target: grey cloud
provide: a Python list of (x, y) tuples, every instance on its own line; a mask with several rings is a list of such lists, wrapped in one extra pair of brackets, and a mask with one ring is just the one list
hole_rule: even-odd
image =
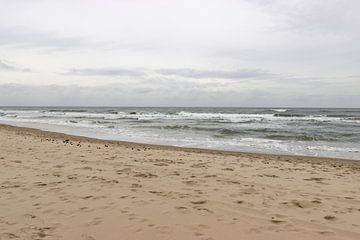
[(6, 63), (1, 60), (0, 61), (0, 68), (1, 70), (10, 71), (15, 71), (16, 69), (15, 67)]
[(214, 91), (200, 85), (181, 84), (181, 82), (171, 83), (165, 84), (160, 84), (156, 86), (139, 88), (133, 85), (119, 84), (105, 85), (94, 87), (89, 87), (73, 85), (69, 86), (51, 85), (43, 85), (39, 86), (14, 84), (6, 84), (0, 85), (0, 101), (3, 106), (9, 105), (28, 106), (44, 105), (45, 101), (47, 105), (58, 106), (211, 106), (215, 107), (228, 106), (239, 107), (243, 106), (264, 107), (278, 106), (309, 107), (359, 107), (360, 97), (355, 91), (345, 93), (341, 91), (334, 91), (333, 93), (324, 95), (309, 93), (307, 89), (287, 89), (287, 91), (272, 91), (255, 89), (251, 90), (247, 89), (217, 89)]
[(136, 69), (113, 68), (112, 68), (75, 68), (67, 70), (65, 73), (61, 73), (61, 74), (66, 75), (87, 76), (130, 76), (137, 77), (145, 75), (145, 74), (144, 70)]
[[(243, 82), (257, 80), (277, 82), (287, 84), (293, 84), (294, 82), (311, 83), (317, 82), (324, 79), (303, 76), (285, 75), (277, 74), (261, 69), (245, 69), (229, 71), (215, 70), (202, 70), (189, 68), (167, 69), (155, 69), (157, 70), (141, 68), (136, 69), (128, 68), (73, 68), (59, 74), (70, 76), (97, 76), (110, 77), (114, 76), (119, 77), (137, 77), (136, 79), (146, 78), (156, 83), (156, 81), (170, 81), (175, 82), (179, 78), (184, 78), (190, 80), (199, 80), (203, 79), (216, 80), (240, 80)], [(148, 78), (152, 76), (157, 76), (160, 78)], [(187, 84), (187, 81), (182, 81), (181, 84)], [(194, 81), (189, 84), (194, 87)], [(143, 82), (140, 84), (147, 84)]]
[(27, 28), (23, 27), (19, 27), (5, 28), (0, 26), (0, 46), (5, 47), (28, 48), (42, 49), (61, 50), (67, 50), (71, 49), (82, 48), (97, 45), (101, 45), (101, 43), (89, 40), (89, 39), (77, 37), (71, 37), (61, 36), (51, 32), (47, 32), (37, 31)]
[(242, 80), (242, 82), (250, 82), (254, 80), (262, 80), (281, 83), (286, 84), (292, 84), (295, 82), (310, 83), (317, 82), (324, 79), (312, 77), (301, 76), (289, 75), (284, 75), (275, 73), (262, 69), (242, 69), (230, 71), (214, 70), (203, 70), (187, 68), (181, 68), (179, 69), (164, 69), (156, 70), (155, 72), (164, 76), (179, 77), (187, 78), (192, 79), (209, 79), (214, 80), (218, 79), (233, 80)]
[(232, 71), (210, 70), (201, 70), (186, 68), (181, 69), (163, 69), (155, 71), (163, 75), (168, 75), (182, 77), (200, 79), (206, 78), (225, 79), (260, 79), (272, 77), (277, 76), (264, 70), (260, 69), (244, 69)]
[(91, 76), (145, 76), (147, 73), (152, 74), (158, 74), (163, 76), (188, 78), (195, 79), (257, 79), (273, 78), (273, 77), (280, 76), (261, 69), (244, 69), (232, 71), (212, 70), (201, 70), (188, 68), (170, 69), (159, 69), (155, 70), (147, 69), (137, 69), (115, 68), (72, 68), (61, 74), (66, 75)]
[(23, 72), (29, 72), (32, 71), (28, 68), (22, 68), (3, 60), (0, 60), (0, 71), (6, 71)]

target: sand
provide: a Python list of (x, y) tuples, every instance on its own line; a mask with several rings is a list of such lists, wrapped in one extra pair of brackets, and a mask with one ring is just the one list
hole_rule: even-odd
[(86, 240), (131, 239), (259, 239), (360, 239), (360, 161), (240, 153), (189, 149), (98, 140), (30, 129), (0, 125), (0, 239), (82, 239)]

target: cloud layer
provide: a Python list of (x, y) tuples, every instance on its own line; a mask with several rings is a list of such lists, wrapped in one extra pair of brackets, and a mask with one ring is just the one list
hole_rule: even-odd
[(178, 1), (172, 2), (160, 0), (148, 1), (104, 1), (96, 0), (88, 1), (85, 9), (83, 1), (38, 1), (6, 0), (1, 2), (0, 15), (0, 84), (1, 88), (0, 105), (45, 105), (49, 104), (64, 105), (132, 105), (231, 106), (343, 106), (360, 107), (360, 102), (357, 96), (360, 91), (360, 44), (360, 17), (358, 13), (360, 2), (356, 0), (321, 0), (317, 1), (279, 0)]
[[(341, 84), (331, 84), (322, 87), (321, 84), (305, 87), (300, 84), (292, 87), (286, 86), (287, 91), (283, 91), (276, 83), (272, 88), (257, 88), (250, 85), (236, 83), (200, 82), (195, 82), (187, 80), (179, 80), (169, 81), (162, 79), (152, 79), (150, 82), (146, 80), (123, 83), (118, 83), (106, 84), (96, 87), (73, 85), (48, 85), (0, 84), (0, 101), (3, 106), (21, 106), (25, 105), (36, 106), (40, 105), (71, 106), (176, 106), (233, 107), (243, 106), (254, 107), (270, 107), (277, 106), (282, 107), (357, 107), (360, 100), (360, 97), (356, 89), (352, 91), (346, 90), (348, 86)], [(314, 87), (319, 89), (316, 93), (309, 91)], [(347, 102), (348, 104), (344, 106), (342, 102)]]
[(207, 70), (188, 68), (177, 69), (173, 68), (167, 69), (136, 69), (114, 68), (77, 68), (73, 69), (70, 69), (61, 74), (65, 75), (86, 76), (122, 76), (141, 77), (147, 74), (157, 74), (165, 76), (185, 78), (198, 79), (227, 79), (231, 80), (244, 79), (268, 79), (279, 76), (262, 69), (242, 69), (230, 71), (216, 70)]
[(173, 76), (178, 77), (183, 77), (199, 79), (208, 79), (206, 78), (215, 79), (229, 79), (233, 80), (240, 79), (262, 79), (271, 78), (275, 76), (275, 74), (272, 74), (264, 70), (260, 69), (244, 69), (232, 71), (210, 70), (202, 70), (186, 68), (187, 69), (165, 69), (157, 70), (158, 73), (165, 75)]
[(0, 71), (4, 71), (21, 72), (28, 72), (32, 71), (28, 68), (25, 68), (19, 67), (15, 65), (11, 64), (13, 63), (8, 63), (8, 62), (4, 60), (0, 60)]

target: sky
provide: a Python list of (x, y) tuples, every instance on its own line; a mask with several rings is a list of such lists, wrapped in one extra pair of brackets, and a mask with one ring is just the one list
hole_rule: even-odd
[(0, 0), (0, 106), (164, 106), (249, 107), (360, 107), (360, 0), (355, 0), (183, 0), (179, 1), (167, 0), (83, 0)]

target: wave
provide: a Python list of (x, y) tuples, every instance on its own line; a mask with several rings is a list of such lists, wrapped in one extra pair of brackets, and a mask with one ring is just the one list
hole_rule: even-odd
[(265, 138), (269, 139), (278, 140), (286, 140), (303, 141), (336, 141), (336, 139), (314, 135), (300, 134), (283, 134), (279, 133), (277, 134), (270, 134), (265, 136)]
[(225, 137), (237, 135), (244, 134), (246, 134), (246, 131), (242, 130), (230, 129), (221, 129), (221, 130), (217, 132), (218, 133), (214, 135), (217, 137)]
[[(319, 115), (294, 112), (287, 112), (281, 111), (277, 113), (246, 113), (212, 112), (197, 112), (183, 111), (159, 112), (155, 111), (149, 112), (143, 112), (139, 111), (135, 114), (129, 111), (118, 111), (113, 109), (107, 110), (92, 110), (92, 111), (84, 109), (51, 109), (44, 111), (24, 111), (20, 110), (12, 111), (1, 111), (1, 117), (14, 118), (16, 117), (21, 118), (58, 118), (87, 119), (112, 120), (122, 121), (123, 120), (136, 121), (139, 123), (166, 121), (171, 121), (175, 120), (184, 121), (196, 121), (200, 124), (209, 123), (218, 123), (223, 124), (227, 123), (234, 124), (246, 124), (261, 123), (288, 122), (285, 124), (291, 124), (291, 122), (297, 122), (301, 123), (314, 122), (309, 124), (317, 124), (317, 122), (328, 123), (347, 123), (360, 124), (360, 116), (356, 115), (331, 114), (325, 115), (317, 114)], [(287, 110), (285, 109), (274, 109), (277, 110)]]
[(340, 114), (329, 114), (325, 115), (328, 117), (343, 118), (351, 118), (360, 119), (360, 115), (356, 115)]
[(118, 114), (118, 111), (114, 110), (107, 110), (106, 113), (111, 114)]
[(110, 139), (119, 139), (129, 141), (179, 145), (184, 146), (194, 146), (244, 151), (279, 151), (283, 153), (316, 155), (321, 154), (325, 156), (360, 158), (358, 146), (360, 142), (360, 113), (359, 109), (347, 112), (343, 109), (307, 109), (263, 108), (251, 109), (171, 108), (162, 109), (158, 108), (64, 108), (48, 107), (50, 108), (31, 108), (27, 110), (23, 108), (0, 108), (0, 120), (4, 122), (25, 123), (46, 128), (50, 126), (67, 131), (78, 131), (82, 134), (88, 132), (93, 136), (105, 136)]
[(187, 125), (170, 125), (162, 127), (165, 129), (179, 130), (178, 129), (182, 130), (187, 129), (191, 129), (191, 127)]
[(174, 130), (194, 132), (207, 132), (213, 136), (217, 138), (223, 138), (231, 136), (240, 135), (248, 135), (248, 132), (245, 130), (237, 129), (233, 129), (217, 127), (201, 127), (197, 126), (179, 125), (170, 125), (166, 126), (147, 126), (147, 128), (154, 128), (159, 129)]
[(197, 126), (181, 125), (166, 125), (162, 126), (160, 125), (157, 125), (153, 126), (143, 126), (143, 128), (163, 129), (170, 130), (184, 130), (201, 131), (206, 131), (210, 132), (222, 130), (222, 128), (214, 127), (201, 127)]
[(280, 112), (285, 112), (289, 110), (285, 109), (270, 109), (273, 111)]
[(278, 114), (273, 114), (273, 116), (278, 117), (305, 117), (308, 115), (303, 114), (287, 113), (276, 113)]
[(63, 113), (70, 112), (88, 112), (88, 110), (82, 109), (48, 109), (50, 110), (45, 110), (42, 112), (59, 112)]

